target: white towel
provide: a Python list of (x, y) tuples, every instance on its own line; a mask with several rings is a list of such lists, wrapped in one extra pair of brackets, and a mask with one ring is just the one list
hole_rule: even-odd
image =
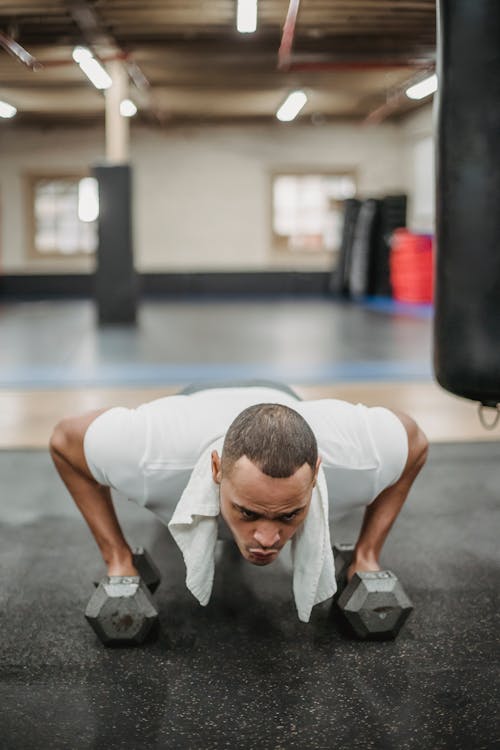
[[(218, 524), (217, 518), (220, 513), (218, 485), (213, 481), (211, 470), (211, 452), (216, 449), (221, 456), (223, 443), (222, 438), (205, 450), (195, 465), (189, 481), (178, 503), (168, 527), (183, 555), (186, 567), (186, 586), (203, 606), (208, 605), (213, 585)], [(321, 467), (309, 510), (304, 523), (292, 538), (293, 589), (299, 620), (308, 623), (313, 606), (333, 596), (336, 590), (336, 583), (328, 520), (328, 494), (324, 474)]]

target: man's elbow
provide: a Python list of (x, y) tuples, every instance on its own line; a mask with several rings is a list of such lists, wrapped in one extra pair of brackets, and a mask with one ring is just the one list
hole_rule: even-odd
[(63, 459), (81, 473), (92, 478), (85, 456), (84, 447), (85, 434), (89, 426), (96, 418), (108, 409), (97, 409), (75, 417), (71, 416), (63, 419), (56, 424), (52, 432), (49, 442), (49, 450), (54, 460)]
[(427, 437), (420, 427), (416, 426), (418, 431), (415, 440), (415, 444), (416, 462), (420, 470), (423, 467), (427, 460), (428, 455), (429, 451), (429, 442)]
[(407, 431), (408, 439), (408, 466), (411, 466), (419, 472), (426, 462), (429, 450), (429, 442), (427, 437), (418, 424), (410, 417), (406, 416), (406, 420), (405, 427)]
[(423, 431), (414, 419), (408, 415), (402, 412), (394, 412), (402, 423), (407, 433), (408, 447), (408, 456), (406, 470), (411, 469), (419, 471), (424, 465), (427, 459), (429, 448), (429, 442), (427, 437)]
[(63, 419), (56, 424), (52, 432), (49, 442), (49, 449), (52, 456), (56, 455), (60, 456), (64, 456), (68, 449), (69, 441), (67, 425), (67, 420)]

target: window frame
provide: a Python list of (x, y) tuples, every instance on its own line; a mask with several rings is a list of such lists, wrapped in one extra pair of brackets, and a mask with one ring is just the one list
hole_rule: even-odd
[(25, 198), (27, 222), (26, 223), (28, 235), (27, 241), (28, 257), (31, 260), (41, 260), (45, 259), (54, 260), (60, 260), (66, 263), (73, 259), (92, 259), (96, 257), (97, 253), (97, 249), (93, 252), (78, 251), (73, 253), (67, 254), (55, 251), (40, 252), (36, 249), (35, 242), (36, 223), (35, 210), (35, 195), (37, 182), (41, 180), (73, 180), (78, 183), (83, 178), (93, 176), (89, 170), (82, 169), (80, 170), (71, 170), (67, 171), (59, 170), (57, 172), (45, 171), (30, 172), (24, 174), (25, 192)]
[(269, 225), (272, 254), (277, 258), (284, 258), (288, 260), (292, 258), (317, 260), (322, 259), (334, 259), (340, 248), (329, 250), (324, 247), (316, 251), (306, 250), (293, 250), (282, 246), (274, 229), (274, 195), (273, 188), (275, 178), (283, 176), (301, 177), (309, 175), (324, 177), (348, 177), (353, 180), (355, 187), (358, 192), (358, 171), (356, 167), (329, 168), (302, 165), (298, 167), (287, 166), (282, 168), (276, 167), (272, 169), (269, 175)]

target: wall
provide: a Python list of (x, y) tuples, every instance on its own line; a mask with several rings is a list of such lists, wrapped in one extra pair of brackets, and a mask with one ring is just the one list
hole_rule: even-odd
[(434, 155), (434, 117), (432, 104), (428, 104), (407, 117), (402, 124), (401, 131), (404, 147), (404, 161), (407, 172), (406, 181), (409, 198), (408, 215), (408, 227), (414, 231), (425, 232), (434, 232), (435, 218)]
[[(191, 271), (327, 269), (332, 260), (322, 257), (316, 263), (308, 256), (292, 258), (278, 254), (271, 249), (270, 174), (280, 168), (307, 167), (337, 170), (355, 169), (360, 194), (368, 196), (404, 191), (413, 179), (404, 165), (412, 134), (410, 125), (383, 124), (377, 127), (348, 124), (314, 126), (297, 123), (286, 125), (276, 123), (266, 126), (203, 126), (159, 130), (135, 127), (132, 132), (131, 158), (134, 169), (134, 219), (136, 263), (138, 270), (145, 272)], [(0, 132), (0, 193), (2, 224), (1, 243), (1, 264), (4, 271), (10, 273), (46, 273), (91, 271), (93, 263), (90, 259), (30, 260), (27, 256), (26, 220), (24, 210), (23, 176), (30, 172), (85, 168), (104, 157), (103, 129), (28, 131), (2, 125)]]
[(47, 132), (16, 129), (11, 121), (6, 121), (6, 128), (0, 120), (0, 221), (1, 225), (0, 248), (0, 267), (3, 272), (16, 273), (88, 272), (93, 269), (94, 261), (90, 258), (32, 259), (28, 257), (28, 228), (25, 177), (29, 173), (86, 170), (91, 163), (104, 157), (104, 135), (97, 131), (86, 130)]

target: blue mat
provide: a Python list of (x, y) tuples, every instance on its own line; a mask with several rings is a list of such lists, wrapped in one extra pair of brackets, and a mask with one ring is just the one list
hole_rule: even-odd
[(24, 365), (3, 368), (0, 374), (0, 387), (13, 389), (124, 386), (151, 386), (174, 385), (193, 381), (200, 382), (214, 380), (226, 382), (236, 379), (267, 379), (295, 383), (309, 384), (337, 382), (430, 380), (432, 376), (430, 361), (360, 361), (316, 364), (288, 364), (282, 365), (263, 363), (213, 363), (171, 363), (165, 364), (128, 362), (116, 364), (97, 363), (90, 366), (52, 365)]

